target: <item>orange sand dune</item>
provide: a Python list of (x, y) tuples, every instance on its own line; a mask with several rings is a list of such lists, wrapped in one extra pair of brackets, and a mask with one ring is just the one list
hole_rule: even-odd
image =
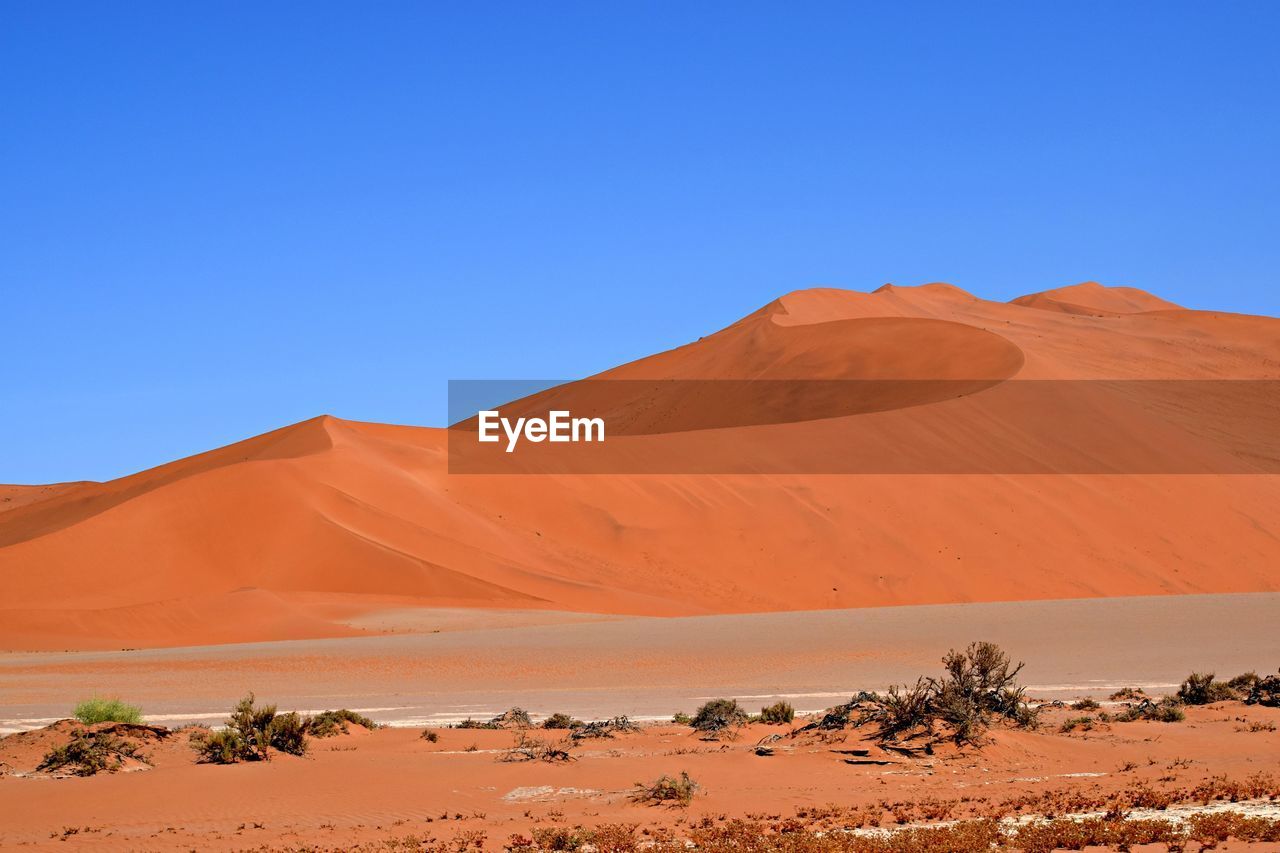
[(1182, 310), (1180, 306), (1139, 289), (1127, 287), (1107, 287), (1096, 282), (1085, 282), (1080, 284), (1027, 295), (1011, 300), (1015, 304), (1073, 314), (1126, 314), (1173, 309)]
[[(322, 417), (108, 483), (67, 484), (42, 492), (5, 487), (0, 514), (0, 649), (111, 648), (351, 635), (356, 615), (388, 607), (437, 606), (670, 615), (1151, 594), (1280, 590), (1280, 478), (1273, 474), (1227, 476), (1028, 474), (882, 476), (788, 475), (449, 475), (445, 430), (351, 422)], [(1184, 310), (1137, 291), (1080, 286), (1008, 303), (987, 302), (947, 284), (861, 293), (824, 288), (790, 293), (717, 334), (603, 374), (609, 379), (972, 379), (981, 387), (1008, 379), (1280, 379), (1280, 320)], [(701, 428), (750, 443), (761, 431), (784, 430), (787, 443), (816, 455), (840, 453), (831, 424), (863, 416), (822, 410), (789, 424), (763, 418), (726, 424), (706, 421), (707, 410), (661, 398), (615, 401), (641, 439), (680, 442)], [(1089, 311), (1043, 310), (1046, 301), (1090, 307)], [(1184, 437), (1195, 454), (1211, 425)], [(932, 412), (928, 399), (897, 402)], [(547, 392), (573, 397), (573, 385)]]

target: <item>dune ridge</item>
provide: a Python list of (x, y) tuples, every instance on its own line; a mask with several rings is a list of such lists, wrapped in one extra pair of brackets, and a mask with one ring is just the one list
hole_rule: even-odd
[[(449, 476), (443, 429), (361, 423), (323, 416), (107, 483), (0, 488), (1, 562), (0, 649), (103, 649), (354, 635), (368, 613), (407, 607), (522, 608), (661, 616), (1109, 596), (1280, 591), (1280, 476), (1140, 475), (825, 476), (817, 475)], [(870, 293), (824, 288), (794, 291), (698, 342), (606, 371), (597, 379), (954, 378), (992, 383), (1010, 379), (1280, 379), (1280, 320), (1184, 309), (1136, 289), (1078, 285), (999, 304), (947, 284), (911, 287), (886, 286)], [(708, 426), (672, 420), (670, 401), (623, 401), (618, 409), (640, 433)], [(799, 442), (822, 442), (821, 420), (785, 425)], [(572, 384), (546, 393), (573, 394)]]

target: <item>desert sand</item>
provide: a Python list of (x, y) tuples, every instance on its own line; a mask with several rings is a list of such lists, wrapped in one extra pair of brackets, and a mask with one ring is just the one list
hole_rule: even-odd
[[(71, 850), (420, 850), (575, 849), (578, 827), (627, 824), (643, 843), (747, 830), (777, 839), (874, 838), (887, 827), (998, 819), (1099, 815), (1186, 821), (1228, 807), (1280, 838), (1280, 709), (1234, 700), (1187, 706), (1185, 722), (1115, 721), (1120, 687), (1169, 695), (1191, 671), (1274, 673), (1280, 654), (1280, 397), (1280, 320), (1184, 309), (1143, 291), (1086, 283), (996, 303), (947, 285), (794, 291), (700, 341), (514, 402), (598, 407), (619, 430), (608, 451), (583, 459), (459, 457), (468, 422), (444, 429), (365, 423), (323, 416), (116, 480), (0, 488), (0, 848)], [(1038, 729), (997, 723), (976, 742), (878, 740), (874, 727), (814, 728), (827, 708), (937, 672), (943, 653), (988, 639), (1027, 664), (1018, 677), (1041, 714)], [(219, 724), (247, 691), (287, 712), (350, 708), (384, 726), (313, 740), (308, 753), (221, 766), (199, 762), (187, 739)], [(560, 732), (450, 728), (463, 719), (486, 720), (512, 707), (595, 720), (627, 715), (641, 727), (575, 743)], [(670, 718), (717, 697), (738, 698), (749, 711), (785, 699), (801, 714), (792, 725), (749, 724), (711, 740)], [(114, 770), (81, 779), (41, 765), (49, 751), (98, 732), (136, 745)], [(141, 704), (150, 729), (68, 721), (74, 703), (95, 694)], [(636, 802), (635, 785), (686, 771), (699, 785), (687, 807)], [(511, 760), (522, 736), (564, 744), (571, 761)], [(960, 842), (937, 836), (910, 849), (956, 850)], [(594, 849), (622, 853), (636, 846), (598, 838)], [(1070, 709), (1082, 697), (1102, 701), (1102, 709)]]
[[(1156, 427), (1150, 411), (1133, 409), (1117, 442), (1159, 444), (1203, 473), (1093, 473), (1072, 467), (1025, 473), (818, 474), (450, 475), (447, 430), (360, 423), (324, 416), (111, 482), (4, 488), (0, 508), (0, 574), (4, 579), (0, 648), (15, 650), (102, 650), (359, 636), (377, 629), (377, 614), (421, 608), (522, 609), (633, 616), (678, 616), (998, 601), (1280, 591), (1276, 567), (1280, 489), (1273, 417), (1264, 409), (1246, 424), (1235, 418)], [(790, 293), (716, 334), (603, 374), (602, 379), (942, 379), (975, 383), (965, 399), (998, 399), (982, 389), (1029, 380), (1280, 380), (1280, 320), (1182, 309), (1140, 291), (1088, 283), (997, 304), (948, 285), (886, 286), (872, 293), (822, 289)], [(633, 437), (698, 458), (705, 446), (791, 449), (819, 462), (850, 455), (847, 428), (883, 435), (917, 424), (920, 446), (954, 439), (961, 424), (972, 454), (943, 450), (942, 458), (983, 459), (981, 422), (952, 416), (956, 402), (911, 399), (875, 413), (717, 427), (694, 407), (670, 407), (669, 423), (632, 405)], [(1081, 449), (1087, 457), (1109, 438), (1095, 431)]]

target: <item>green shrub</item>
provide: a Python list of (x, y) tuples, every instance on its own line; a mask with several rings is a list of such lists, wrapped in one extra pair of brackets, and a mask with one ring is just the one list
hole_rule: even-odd
[(377, 729), (377, 724), (369, 718), (356, 712), (346, 709), (340, 709), (335, 711), (326, 710), (311, 719), (308, 726), (308, 733), (315, 737), (322, 738), (336, 735), (340, 733), (345, 734), (349, 732), (349, 724), (355, 724), (369, 730)]
[(1072, 704), (1071, 709), (1079, 711), (1096, 710), (1100, 708), (1100, 706), (1098, 702), (1090, 698), (1084, 698)]
[(89, 725), (104, 722), (116, 722), (132, 724), (142, 724), (142, 713), (139, 707), (126, 704), (117, 698), (105, 698), (95, 697), (79, 703), (75, 708), (74, 717), (82, 723)]
[(693, 717), (683, 712), (678, 712), (673, 715), (672, 722), (678, 725), (692, 725)]
[(789, 703), (784, 701), (780, 701), (772, 705), (761, 709), (760, 721), (765, 723), (774, 724), (789, 724), (794, 720), (795, 714), (794, 707)]
[(720, 698), (709, 701), (699, 708), (691, 722), (692, 727), (696, 730), (711, 734), (715, 734), (734, 728), (743, 724), (748, 720), (748, 714), (739, 704), (736, 700)]
[(276, 705), (256, 706), (254, 693), (249, 693), (233, 710), (223, 730), (214, 732), (201, 732), (192, 736), (192, 745), (201, 755), (203, 761), (222, 764), (244, 761), (269, 760), (271, 749), (295, 755), (304, 755), (308, 746), (307, 731), (311, 721), (295, 712), (277, 714)]
[(1177, 696), (1180, 701), (1188, 705), (1202, 705), (1214, 702), (1237, 698), (1235, 692), (1226, 682), (1214, 681), (1214, 673), (1191, 673), (1179, 688)]

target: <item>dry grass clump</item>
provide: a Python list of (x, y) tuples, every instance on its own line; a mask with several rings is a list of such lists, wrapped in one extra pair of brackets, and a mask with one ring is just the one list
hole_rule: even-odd
[(636, 783), (631, 798), (634, 802), (654, 804), (670, 803), (685, 806), (690, 804), (699, 785), (683, 770), (678, 777), (663, 775), (650, 784)]
[(76, 720), (87, 725), (91, 725), (104, 722), (115, 722), (139, 725), (143, 723), (141, 709), (137, 706), (129, 705), (116, 698), (94, 697), (78, 703), (73, 713)]
[(295, 712), (279, 714), (275, 705), (256, 707), (254, 693), (249, 693), (233, 710), (223, 730), (213, 732), (199, 731), (192, 733), (191, 742), (205, 763), (227, 764), (242, 761), (269, 760), (271, 750), (296, 755), (304, 755), (307, 749), (308, 720)]
[(1077, 701), (1071, 704), (1071, 709), (1077, 711), (1087, 711), (1100, 709), (1100, 704), (1096, 701), (1090, 698), (1086, 698)]

